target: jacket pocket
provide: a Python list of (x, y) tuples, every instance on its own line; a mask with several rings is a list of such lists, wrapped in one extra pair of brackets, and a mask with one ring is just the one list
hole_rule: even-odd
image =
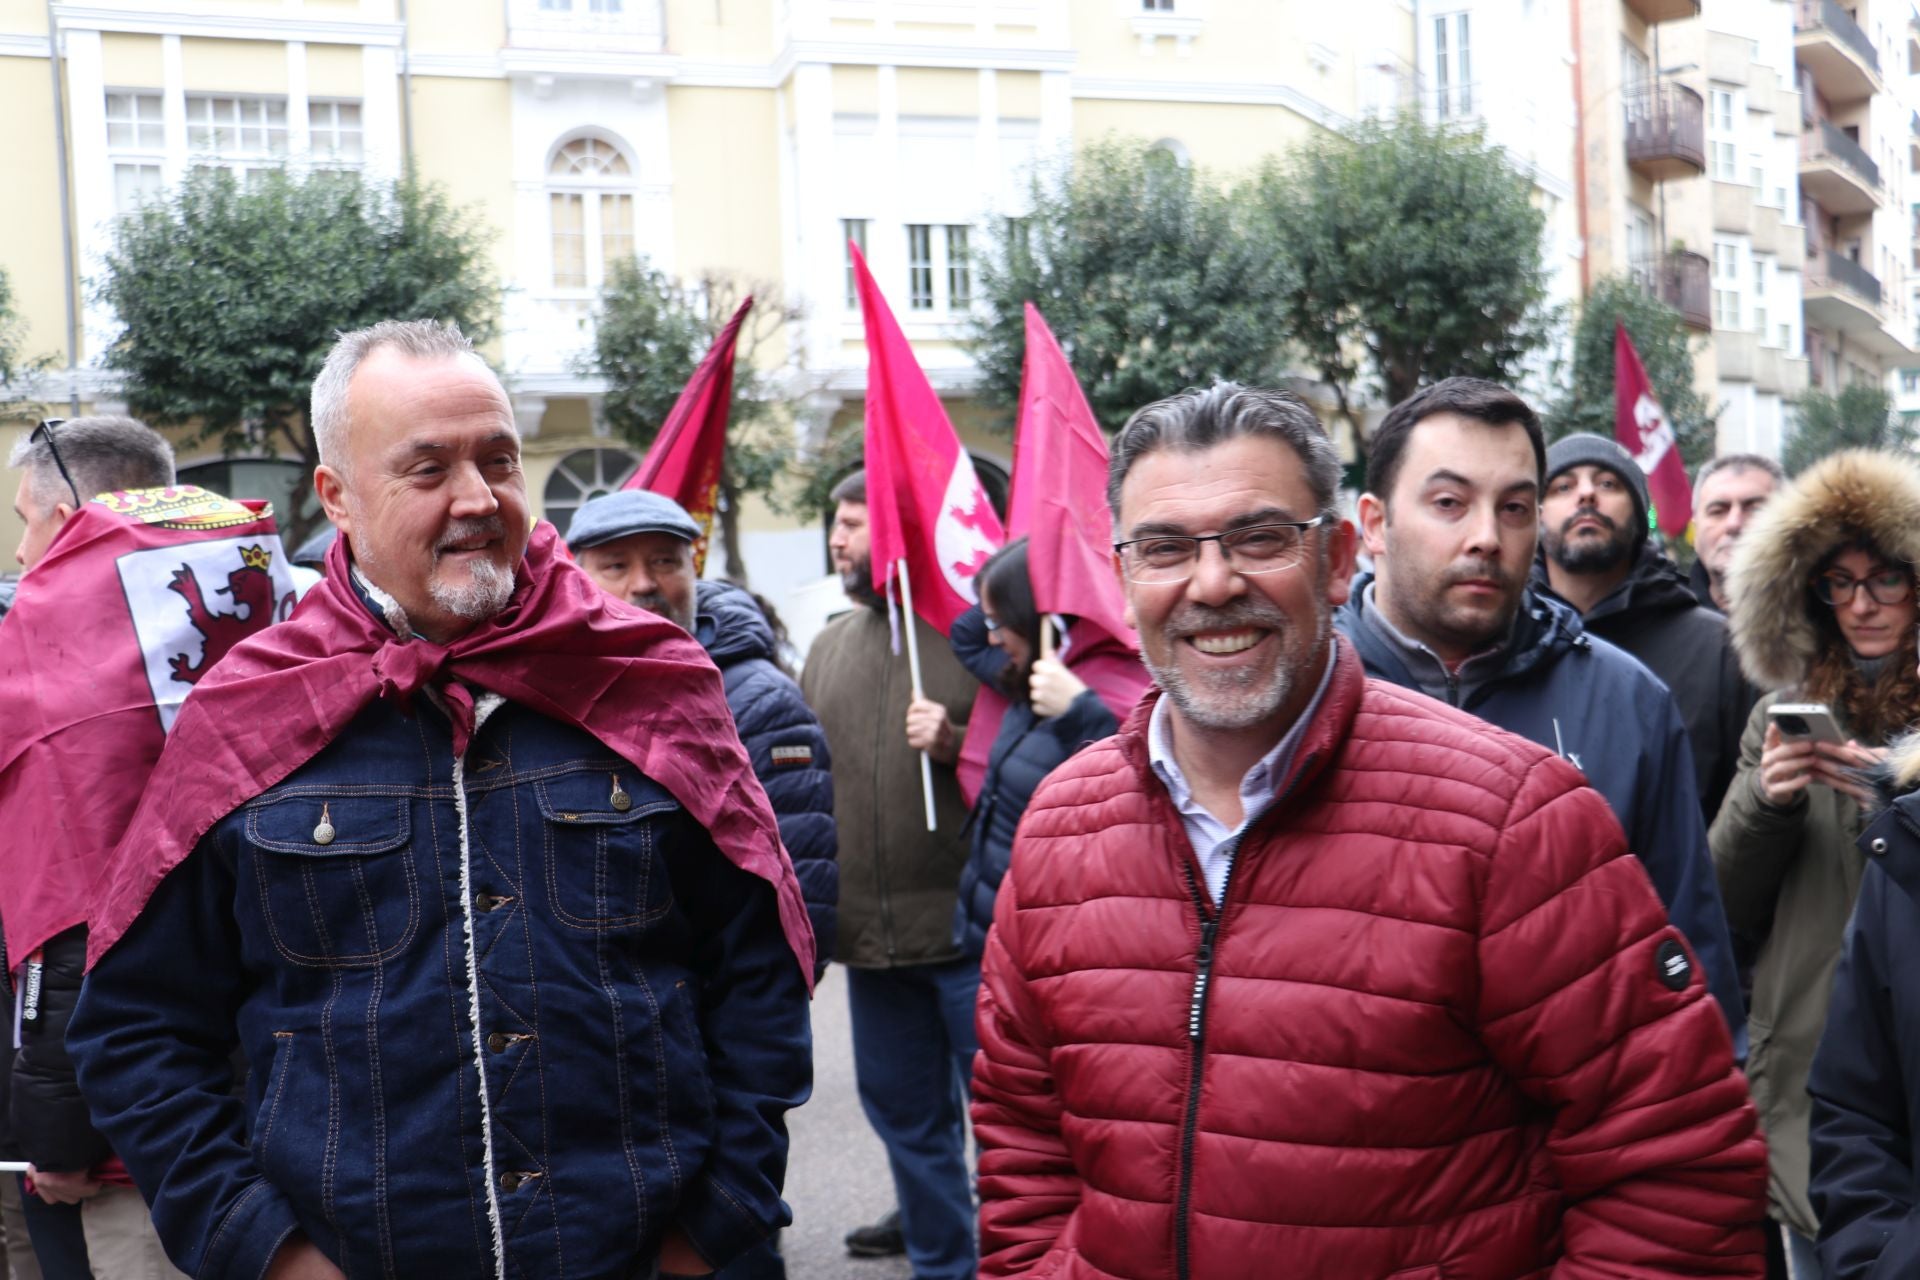
[(294, 964), (329, 968), (371, 966), (397, 956), (415, 937), (420, 914), (418, 874), (410, 848), (410, 805), (406, 795), (344, 794), (318, 788), (274, 793), (248, 805), (245, 826), (254, 885), (267, 934), (281, 956)]
[(294, 1037), (292, 1031), (275, 1031), (273, 1035), (273, 1054), (258, 1111), (254, 1116), (250, 1146), (256, 1165), (265, 1169), (274, 1125), (290, 1071), (294, 1050)]
[(664, 788), (625, 765), (610, 767), (583, 765), (579, 770), (540, 780), (535, 787), (544, 830), (543, 861), (549, 910), (565, 927), (593, 931), (644, 929), (661, 919), (673, 907), (672, 885), (656, 841), (680, 806)]

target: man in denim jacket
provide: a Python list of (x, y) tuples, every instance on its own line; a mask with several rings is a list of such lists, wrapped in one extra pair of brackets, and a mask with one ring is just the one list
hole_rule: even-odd
[[(785, 1111), (805, 1099), (811, 1078), (806, 999), (813, 950), (797, 885), (727, 714), (717, 673), (679, 629), (607, 598), (561, 554), (551, 526), (530, 527), (512, 413), (504, 391), (457, 331), (426, 322), (382, 325), (342, 337), (315, 385), (316, 490), (341, 535), (320, 583), (293, 618), (235, 649), (194, 692), (101, 890), (88, 981), (69, 1036), (84, 1096), (152, 1204), (156, 1224), (176, 1263), (198, 1277), (620, 1277), (709, 1273), (784, 1225)], [(243, 1097), (233, 1096), (229, 1054), (237, 1045), (251, 1067)]]

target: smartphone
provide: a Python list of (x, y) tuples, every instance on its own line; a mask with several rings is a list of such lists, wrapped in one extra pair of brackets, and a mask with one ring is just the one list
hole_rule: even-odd
[(1783, 738), (1790, 741), (1807, 740), (1840, 744), (1844, 739), (1829, 707), (1825, 704), (1809, 703), (1779, 703), (1771, 707), (1768, 714), (1771, 722), (1778, 727)]

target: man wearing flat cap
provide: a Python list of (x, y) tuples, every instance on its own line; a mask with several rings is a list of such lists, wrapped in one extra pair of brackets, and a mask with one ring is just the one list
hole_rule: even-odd
[(1554, 442), (1547, 451), (1547, 482), (1541, 505), (1542, 540), (1532, 582), (1536, 590), (1575, 608), (1585, 629), (1635, 656), (1669, 687), (1688, 732), (1705, 820), (1711, 823), (1739, 765), (1739, 741), (1758, 693), (1742, 675), (1723, 616), (1700, 604), (1684, 572), (1650, 544), (1648, 482), (1635, 460), (1617, 442), (1592, 434), (1575, 434)]
[[(695, 636), (722, 672), (726, 698), (754, 771), (766, 791), (800, 884), (816, 939), (816, 980), (832, 955), (838, 894), (837, 838), (829, 757), (823, 730), (782, 661), (772, 622), (752, 594), (725, 581), (698, 580), (694, 551), (703, 531), (691, 515), (672, 499), (646, 490), (624, 490), (591, 499), (577, 510), (567, 532), (568, 545), (583, 569), (612, 597), (667, 618)], [(722, 1280), (775, 1280), (786, 1273), (771, 1241), (726, 1267)]]

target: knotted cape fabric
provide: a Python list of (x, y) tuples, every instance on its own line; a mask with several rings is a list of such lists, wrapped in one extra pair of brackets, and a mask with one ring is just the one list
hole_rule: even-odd
[(265, 503), (233, 501), (193, 486), (104, 493), (84, 504), (58, 531), (46, 554), (21, 581), (13, 607), (0, 631), (0, 831), (0, 919), (13, 969), (56, 934), (88, 922), (96, 876), (125, 833), (183, 701), (234, 646), (292, 611), (295, 592), (271, 510)]
[(613, 600), (561, 552), (558, 533), (546, 522), (536, 525), (506, 609), (448, 645), (398, 638), (368, 612), (351, 585), (347, 538), (337, 538), (327, 557), (325, 580), (310, 591), (291, 618), (235, 648), (186, 703), (137, 813), (101, 877), (88, 957), (89, 968), (132, 926), (160, 882), (222, 817), (289, 776), (328, 744), (375, 698), (392, 698), (426, 715), (424, 689), (436, 688), (454, 720), (454, 749), (464, 751), (472, 729), (473, 689), (484, 690), (586, 732), (668, 790), (709, 833), (725, 858), (774, 885), (785, 936), (811, 988), (814, 945), (798, 883), (779, 839), (770, 807), (738, 738), (717, 670), (696, 641), (665, 620)]

